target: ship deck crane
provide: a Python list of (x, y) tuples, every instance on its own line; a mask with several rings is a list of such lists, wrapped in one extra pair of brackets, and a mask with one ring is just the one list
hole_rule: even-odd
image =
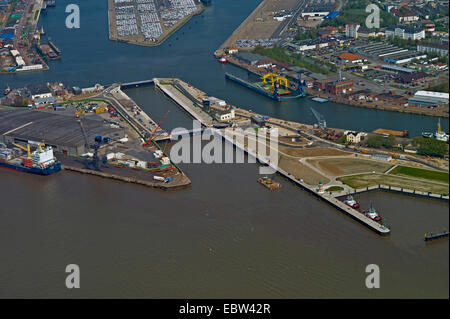
[(22, 147), (24, 146), (15, 143), (11, 143), (15, 146), (25, 151), (26, 153), (27, 151), (27, 156), (29, 160), (31, 157), (30, 145), (28, 144), (27, 143), (27, 147)]

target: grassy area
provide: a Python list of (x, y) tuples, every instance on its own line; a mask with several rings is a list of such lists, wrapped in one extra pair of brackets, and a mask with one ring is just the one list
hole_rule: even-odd
[(427, 90), (439, 92), (449, 93), (449, 81), (445, 81), (447, 82), (444, 82), (435, 86), (431, 87), (429, 89), (425, 89)]
[(449, 194), (449, 190), (448, 186), (431, 182), (425, 181), (414, 180), (397, 176), (388, 175), (380, 174), (363, 174), (359, 175), (355, 175), (338, 178), (338, 180), (351, 187), (355, 189), (360, 189), (372, 186), (382, 185), (402, 188), (426, 192), (431, 192), (435, 194), (442, 194), (447, 195)]
[(425, 179), (438, 182), (449, 183), (449, 173), (431, 170), (402, 166), (398, 166), (388, 174), (397, 175), (411, 177)]
[(332, 192), (345, 190), (344, 189), (344, 188), (339, 186), (332, 186), (328, 188), (324, 191)]
[(270, 48), (266, 48), (259, 46), (253, 50), (253, 53), (259, 54), (263, 56), (269, 57), (280, 62), (290, 65), (292, 65), (308, 69), (310, 71), (315, 73), (330, 74), (331, 72), (325, 68), (318, 65), (314, 63), (308, 62), (298, 55), (293, 54), (292, 56), (287, 54), (287, 52), (283, 49), (278, 47)]

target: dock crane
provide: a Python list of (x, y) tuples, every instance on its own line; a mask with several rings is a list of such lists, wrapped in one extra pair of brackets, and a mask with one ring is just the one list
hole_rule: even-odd
[(325, 127), (327, 127), (325, 118), (318, 112), (312, 108), (311, 109), (311, 110), (316, 119), (317, 119), (319, 127), (324, 130), (327, 128)]
[(150, 144), (156, 132), (160, 127), (161, 125), (164, 121), (166, 117), (170, 112), (170, 110), (168, 110), (158, 125), (152, 133), (152, 134), (146, 143), (143, 144), (144, 147)]
[(81, 117), (77, 116), (77, 120), (80, 126), (85, 142), (85, 147), (88, 149), (93, 149), (94, 151), (93, 158), (92, 162), (96, 170), (99, 170), (99, 162), (98, 151), (100, 147), (101, 139), (99, 142), (97, 138), (95, 138), (95, 143), (89, 143), (88, 135), (84, 126)]

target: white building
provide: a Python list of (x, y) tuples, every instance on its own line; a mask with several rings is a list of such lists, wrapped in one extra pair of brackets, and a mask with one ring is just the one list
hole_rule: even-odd
[(83, 94), (88, 94), (100, 92), (104, 90), (105, 89), (104, 86), (100, 85), (101, 84), (97, 84), (93, 87), (87, 88), (83, 88), (82, 91)]
[(362, 132), (347, 131), (346, 133), (345, 131), (346, 141), (348, 143), (356, 144), (360, 143), (362, 134), (360, 133)]
[(346, 27), (346, 37), (349, 38), (358, 38), (358, 30), (360, 27), (360, 25), (356, 24), (347, 24)]
[(422, 52), (430, 52), (437, 53), (442, 56), (448, 55), (449, 51), (449, 49), (447, 45), (439, 43), (426, 42), (422, 42), (417, 45), (417, 51)]
[(326, 40), (317, 39), (317, 40), (304, 41), (299, 44), (297, 44), (291, 43), (287, 46), (295, 51), (300, 52), (304, 51), (320, 49), (329, 46), (329, 42)]
[(232, 109), (228, 112), (221, 112), (217, 113), (217, 116), (218, 120), (224, 122), (224, 121), (228, 121), (235, 118), (235, 111), (236, 110)]
[(386, 37), (398, 37), (402, 39), (420, 40), (425, 38), (425, 30), (420, 28), (413, 27), (407, 26), (391, 26), (386, 29), (385, 34)]
[(449, 103), (449, 93), (445, 93), (429, 91), (417, 91), (414, 95), (414, 97), (425, 97), (429, 99), (435, 100), (435, 101), (440, 103), (447, 104)]

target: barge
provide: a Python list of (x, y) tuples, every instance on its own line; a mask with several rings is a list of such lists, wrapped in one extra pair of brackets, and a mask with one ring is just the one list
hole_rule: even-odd
[(264, 186), (270, 190), (275, 190), (281, 188), (281, 184), (273, 181), (272, 179), (266, 176), (261, 178), (260, 179), (259, 177), (257, 181)]
[(295, 92), (290, 91), (286, 86), (285, 89), (279, 88), (279, 85), (275, 80), (272, 84), (272, 88), (268, 87), (265, 81), (261, 82), (252, 83), (238, 77), (227, 72), (225, 75), (226, 79), (230, 80), (250, 89), (258, 93), (274, 100), (280, 102), (285, 100), (298, 98), (306, 96), (305, 92), (303, 90), (303, 86), (300, 84)]

